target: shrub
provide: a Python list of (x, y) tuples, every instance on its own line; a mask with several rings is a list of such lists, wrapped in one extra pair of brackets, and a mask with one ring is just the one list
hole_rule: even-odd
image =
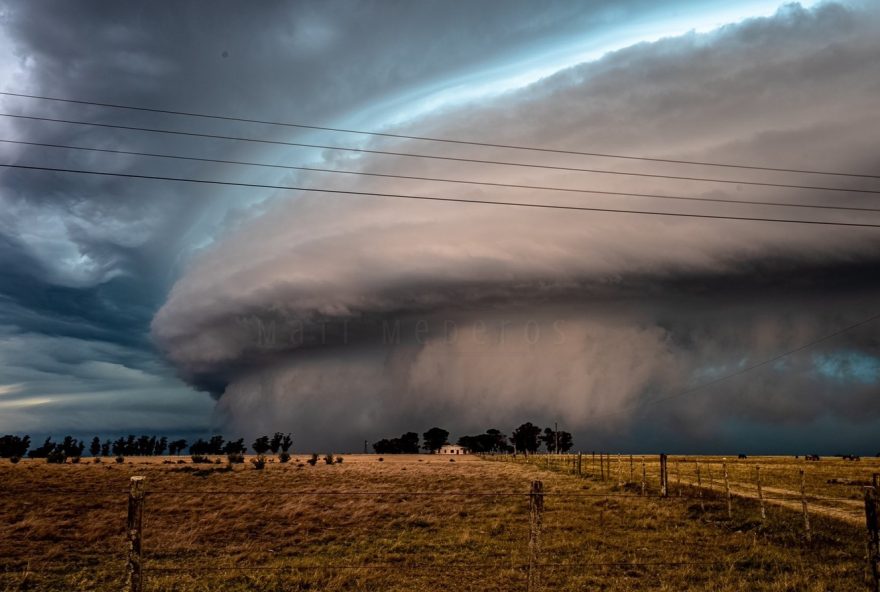
[(379, 462), (383, 462), (384, 460), (384, 458), (383, 457), (379, 457), (378, 460)]
[(71, 463), (75, 464), (79, 464), (82, 457), (76, 456), (70, 458)]
[(313, 453), (310, 458), (306, 461), (309, 465), (314, 466), (316, 465), (319, 457), (317, 453)]
[(287, 452), (281, 452), (278, 457), (278, 458), (281, 463), (286, 463), (290, 461), (291, 457), (289, 453)]
[(95, 464), (101, 464), (102, 462), (100, 458), (98, 457), (94, 457), (92, 462)]
[(117, 455), (115, 458), (115, 462), (118, 464), (123, 464), (125, 461), (124, 457), (121, 455)]
[(227, 454), (227, 459), (230, 464), (241, 464), (245, 462), (245, 456), (241, 453), (235, 452)]
[(336, 458), (336, 463), (340, 464), (343, 463), (343, 458), (344, 457), (338, 456)]
[(327, 465), (331, 465), (334, 464), (334, 455), (331, 453), (328, 454), (324, 456), (324, 461)]
[(253, 465), (255, 469), (260, 470), (264, 469), (266, 463), (266, 459), (264, 455), (260, 454), (255, 458), (250, 460)]
[(55, 449), (51, 451), (47, 454), (46, 459), (47, 463), (54, 464), (64, 464), (67, 458), (63, 451)]
[(21, 457), (19, 456), (14, 456), (10, 457), (10, 462), (13, 464), (17, 464), (21, 459)]
[(206, 455), (196, 454), (192, 454), (191, 459), (193, 464), (208, 464), (212, 462)]

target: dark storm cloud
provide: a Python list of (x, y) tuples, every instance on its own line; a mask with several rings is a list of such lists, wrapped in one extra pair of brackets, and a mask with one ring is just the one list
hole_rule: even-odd
[[(391, 99), (536, 52), (550, 45), (624, 23), (635, 15), (651, 14), (653, 2), (592, 2), (591, 6), (545, 2), (538, 12), (530, 2), (478, 3), (263, 2), (258, 8), (231, 2), (170, 4), (85, 2), (5, 3), (1, 6), (4, 54), (0, 63), (9, 90), (137, 105), (256, 116), (267, 119), (327, 122)], [(80, 375), (65, 365), (38, 370), (55, 376), (55, 387), (28, 377), (26, 360), (8, 357), (19, 348), (32, 348), (36, 359), (58, 339), (70, 339), (86, 365), (97, 355), (91, 346), (114, 346), (100, 360), (141, 369), (153, 353), (146, 341), (149, 320), (192, 254), (256, 211), (255, 203), (270, 196), (246, 192), (6, 170), (0, 172), (0, 276), (0, 322), (5, 345), (2, 383), (18, 380), (31, 385), (18, 391), (23, 400), (67, 385), (69, 375), (80, 382), (73, 390), (113, 388), (120, 405), (126, 405), (125, 387), (99, 375)], [(221, 142), (209, 142), (59, 124), (5, 120), (0, 123), (3, 138), (215, 157), (300, 161), (314, 157), (297, 151), (274, 152)], [(233, 170), (0, 144), (3, 161), (150, 173), (267, 180), (265, 172)], [(4, 97), (4, 112), (217, 132), (217, 123)], [(27, 426), (27, 418), (50, 429), (58, 402), (42, 410), (32, 406), (33, 415), (4, 415), (4, 426)], [(150, 366), (160, 390), (174, 388), (166, 368)], [(247, 133), (286, 138), (289, 132), (249, 129)], [(149, 390), (131, 388), (132, 401), (150, 397)], [(222, 125), (223, 133), (244, 133), (245, 126)], [(105, 414), (98, 413), (91, 422), (103, 426)]]
[[(282, 422), (315, 439), (330, 440), (328, 425), (343, 425), (368, 437), (380, 425), (392, 431), (416, 423), (444, 421), (457, 431), (513, 422), (527, 415), (543, 422), (562, 417), (577, 432), (622, 439), (643, 432), (642, 408), (655, 399), (737, 370), (875, 314), (879, 241), (876, 231), (775, 224), (530, 211), (518, 209), (303, 196), (269, 206), (266, 213), (235, 229), (195, 260), (153, 322), (154, 334), (184, 375), (198, 384), (226, 385), (218, 407), (238, 429), (261, 430)], [(423, 117), (414, 133), (477, 138), (673, 158), (769, 163), (780, 166), (873, 172), (879, 163), (871, 150), (879, 125), (873, 99), (877, 90), (880, 23), (875, 6), (856, 9), (833, 3), (810, 10), (791, 5), (769, 18), (635, 46), (557, 74), (521, 90)], [(734, 439), (724, 431), (732, 424), (783, 426), (828, 446), (835, 433), (812, 431), (825, 420), (878, 423), (877, 382), (856, 377), (855, 364), (868, 365), (859, 375), (869, 375), (880, 353), (869, 327), (770, 368), (662, 406), (651, 419), (682, 440)], [(253, 326), (240, 321), (254, 317), (317, 326), (323, 321), (362, 323), (364, 319), (453, 320), (466, 331), (486, 322), (496, 338), (505, 318), (518, 335), (506, 344), (529, 352), (525, 357), (490, 343), (409, 339), (390, 349), (338, 343), (336, 348), (255, 347)], [(870, 204), (870, 200), (818, 192), (648, 181), (418, 162), (369, 157), (355, 163), (362, 168), (497, 181), (808, 203)], [(762, 206), (708, 206), (650, 203), (652, 209), (754, 216), (820, 218), (815, 213)], [(394, 185), (395, 192), (501, 199), (500, 190), (432, 187), (410, 181)], [(567, 330), (563, 343), (530, 349), (524, 328), (531, 321), (546, 332), (559, 320)], [(621, 208), (621, 197), (578, 198), (520, 191), (523, 199)], [(836, 211), (822, 218), (858, 222), (866, 216)], [(379, 183), (358, 181), (359, 190), (378, 189)], [(480, 157), (500, 158), (500, 153), (481, 151)], [(374, 145), (400, 147), (387, 139)]]

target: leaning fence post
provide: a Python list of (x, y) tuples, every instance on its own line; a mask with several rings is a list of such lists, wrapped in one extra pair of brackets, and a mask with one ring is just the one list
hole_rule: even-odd
[(732, 520), (732, 500), (729, 479), (728, 470), (726, 462), (722, 462), (724, 482), (726, 493), (727, 502), (728, 518)]
[(127, 586), (128, 592), (139, 592), (143, 591), (142, 578), (142, 539), (143, 511), (145, 494), (144, 490), (145, 476), (133, 476), (130, 480), (130, 486), (128, 502), (127, 527), (126, 532), (128, 543)]
[(805, 473), (804, 469), (800, 469), (801, 483), (801, 497), (805, 531), (805, 536), (807, 543), (811, 542), (811, 533), (808, 510), (807, 500), (805, 490)]
[(762, 521), (766, 519), (766, 513), (761, 483), (760, 474), (760, 468), (757, 464), (755, 467), (756, 481), (758, 499), (759, 499), (761, 517)]
[(647, 485), (646, 478), (646, 464), (644, 458), (642, 461), (642, 470), (641, 493), (642, 496), (646, 495), (646, 489)]
[(529, 545), (529, 557), (528, 590), (530, 592), (537, 589), (539, 585), (538, 571), (540, 558), (540, 539), (542, 524), (542, 515), (544, 502), (543, 489), (543, 485), (541, 481), (536, 480), (532, 482), (529, 498), (530, 516)]
[(866, 548), (867, 569), (866, 580), (869, 589), (873, 592), (880, 592), (880, 537), (878, 533), (877, 492), (876, 487), (866, 487), (864, 496), (867, 533)]
[(667, 455), (662, 453), (660, 455), (660, 493), (661, 497), (668, 497), (668, 482), (667, 459)]

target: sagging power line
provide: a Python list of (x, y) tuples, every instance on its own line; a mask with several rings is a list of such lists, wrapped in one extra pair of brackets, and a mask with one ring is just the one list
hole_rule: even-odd
[(250, 123), (314, 130), (433, 142), (548, 153), (675, 164), (679, 164), (802, 174), (826, 175), (857, 178), (880, 179), (880, 175), (779, 167), (652, 157), (559, 149), (546, 147), (483, 142), (478, 141), (360, 130), (299, 123), (275, 121), (225, 115), (127, 105), (116, 103), (101, 102), (4, 91), (0, 91), (0, 95), (57, 102), (184, 116), (235, 122)]
[(374, 197), (497, 206), (625, 214), (636, 215), (761, 222), (867, 228), (880, 228), (880, 224), (853, 222), (843, 222), (761, 217), (729, 216), (676, 212), (665, 212), (604, 208), (523, 202), (514, 202), (447, 197), (360, 191), (239, 182), (178, 177), (124, 173), (5, 163), (0, 163), (0, 167), (12, 169), (31, 170), (110, 177), (237, 187), (310, 192), (339, 195)]
[(870, 189), (775, 183), (748, 180), (672, 175), (553, 165), (458, 157), (429, 154), (350, 147), (301, 142), (296, 142), (239, 136), (234, 136), (158, 128), (125, 125), (18, 114), (0, 113), (0, 117), (122, 130), (242, 142), (360, 153), (455, 162), (558, 171), (587, 173), (631, 177), (755, 186), (792, 189), (841, 192), (863, 194), (880, 194), (880, 189)]

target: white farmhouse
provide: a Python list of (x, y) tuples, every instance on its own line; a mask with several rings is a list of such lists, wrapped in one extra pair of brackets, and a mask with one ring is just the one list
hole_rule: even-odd
[(470, 450), (460, 445), (446, 444), (441, 447), (437, 452), (438, 454), (451, 455), (461, 455), (470, 454)]

